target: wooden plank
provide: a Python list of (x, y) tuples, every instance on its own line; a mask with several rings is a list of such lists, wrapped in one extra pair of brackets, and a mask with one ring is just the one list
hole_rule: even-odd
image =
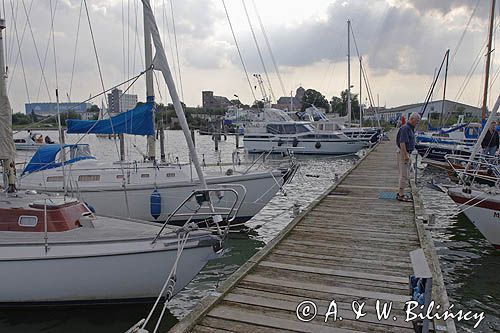
[[(393, 249), (393, 247), (387, 246), (388, 247), (383, 246), (371, 247), (364, 244), (359, 244), (353, 243), (349, 244), (331, 243), (325, 242), (321, 243), (316, 241), (303, 240), (300, 234), (295, 237), (290, 236), (281, 243), (281, 245), (298, 246), (302, 245), (305, 246), (315, 246), (319, 249), (323, 248), (332, 251), (331, 253), (342, 252), (342, 251), (353, 250), (356, 252), (367, 253), (379, 253), (393, 256), (396, 258), (404, 258), (409, 260), (409, 255), (407, 254), (411, 251), (405, 251), (397, 249)], [(410, 250), (413, 250), (418, 247), (414, 247)]]
[[(383, 282), (371, 280), (354, 279), (340, 276), (334, 277), (322, 274), (296, 271), (292, 271), (274, 268), (257, 266), (251, 275), (264, 278), (277, 279), (292, 279), (295, 281), (303, 283), (309, 283), (307, 282), (335, 287), (342, 287), (357, 288), (365, 290), (369, 290), (399, 294), (404, 295), (408, 294), (408, 288), (400, 284), (392, 282)], [(400, 271), (373, 269), (374, 268), (366, 269), (358, 268), (350, 266), (336, 265), (336, 269), (354, 271), (362, 273), (368, 273), (375, 274), (379, 273), (388, 274), (393, 274), (397, 276), (407, 276), (411, 274), (411, 269), (405, 272)], [(291, 263), (298, 264), (297, 262), (293, 262)], [(315, 267), (321, 267), (320, 265)]]
[[(291, 250), (283, 250), (277, 249), (273, 251), (273, 255), (274, 254), (282, 256), (292, 257), (295, 259), (309, 259), (315, 260), (328, 261), (328, 264), (328, 265), (333, 266), (337, 263), (351, 262), (354, 266), (365, 265), (371, 265), (385, 266), (397, 269), (398, 268), (407, 269), (411, 266), (406, 262), (402, 262), (396, 259), (398, 258), (391, 258), (395, 261), (388, 260), (384, 260), (380, 258), (373, 258), (368, 259), (349, 256), (340, 255), (336, 253), (335, 256), (329, 255), (324, 255), (315, 253), (303, 252), (298, 252)], [(304, 260), (304, 263), (307, 264), (308, 260)], [(326, 265), (327, 263), (322, 263)]]
[(219, 318), (236, 321), (277, 329), (284, 329), (296, 332), (325, 333), (358, 333), (359, 331), (348, 330), (320, 325), (313, 323), (304, 323), (298, 320), (286, 319), (272, 317), (262, 314), (251, 313), (251, 312), (239, 310), (226, 306), (221, 305), (212, 310), (209, 314), (209, 316)]
[[(294, 331), (276, 328), (271, 328), (258, 325), (255, 323), (247, 323), (224, 319), (215, 317), (208, 316), (204, 317), (200, 324), (215, 329), (215, 332), (223, 332), (221, 333), (230, 332), (246, 333), (250, 332), (271, 333), (283, 333), (294, 332)], [(199, 327), (198, 324), (195, 328)]]
[(323, 290), (327, 292), (340, 294), (362, 298), (370, 298), (391, 301), (406, 302), (411, 297), (402, 295), (379, 292), (374, 292), (352, 288), (334, 287), (309, 283), (297, 282), (288, 280), (276, 279), (270, 279), (252, 275), (248, 275), (242, 280), (272, 285), (281, 285), (296, 288), (307, 290), (312, 290), (319, 291)]
[(376, 274), (361, 273), (357, 272), (336, 270), (337, 269), (323, 268), (311, 267), (277, 263), (268, 261), (263, 261), (258, 265), (266, 267), (280, 268), (283, 269), (300, 271), (305, 272), (309, 272), (329, 275), (342, 276), (370, 280), (389, 282), (394, 282), (398, 283), (407, 284), (408, 282), (408, 278)]
[[(304, 299), (298, 298), (286, 299), (288, 300), (274, 298), (272, 294), (260, 295), (260, 296), (231, 293), (224, 299), (227, 301), (256, 306), (272, 308), (294, 312), (296, 311), (297, 307)], [(399, 328), (413, 329), (412, 323), (406, 321), (401, 316), (395, 320), (392, 317), (387, 320), (379, 320), (376, 316), (375, 309), (371, 309), (374, 310), (358, 320), (362, 322), (379, 325), (385, 325), (386, 332), (400, 332)], [(336, 303), (339, 316), (342, 316), (343, 320), (356, 320), (355, 316), (352, 310), (351, 304), (341, 303), (334, 302)], [(318, 308), (318, 314), (324, 318), (330, 302), (313, 299), (308, 300), (315, 303)]]

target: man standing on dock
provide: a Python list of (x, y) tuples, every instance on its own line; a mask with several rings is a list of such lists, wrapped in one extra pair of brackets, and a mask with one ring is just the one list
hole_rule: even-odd
[(484, 154), (490, 156), (495, 156), (497, 151), (499, 147), (499, 135), (496, 129), (497, 125), (496, 121), (492, 121), (490, 127), (486, 133), (486, 134), (481, 144), (483, 151)]
[(412, 113), (405, 125), (400, 128), (396, 137), (397, 151), (397, 158), (399, 174), (399, 189), (397, 195), (397, 200), (411, 203), (412, 199), (405, 196), (405, 189), (408, 183), (411, 164), (410, 155), (415, 147), (415, 128), (421, 118), (418, 113)]

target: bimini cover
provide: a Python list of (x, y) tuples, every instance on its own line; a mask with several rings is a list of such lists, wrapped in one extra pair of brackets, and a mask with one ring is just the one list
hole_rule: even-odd
[[(57, 144), (48, 144), (40, 147), (33, 156), (28, 164), (23, 171), (22, 175), (28, 174), (33, 172), (56, 168), (62, 166), (62, 162), (56, 162), (56, 156), (61, 150), (61, 145)], [(87, 144), (64, 144), (64, 149), (69, 148), (69, 154), (66, 155), (65, 165), (74, 163), (81, 160), (90, 159), (95, 159), (95, 157), (91, 155), (89, 147)]]
[(108, 119), (98, 120), (81, 120), (69, 119), (67, 122), (67, 133), (79, 134), (83, 133), (108, 134), (122, 134), (145, 135), (153, 135), (155, 134), (153, 122), (153, 112), (154, 102), (146, 102), (148, 103), (139, 104), (133, 109), (119, 114)]

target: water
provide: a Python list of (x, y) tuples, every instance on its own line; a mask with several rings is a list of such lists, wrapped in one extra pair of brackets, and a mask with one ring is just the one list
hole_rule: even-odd
[(451, 304), (455, 304), (455, 308), (479, 312), (484, 311), (485, 319), (478, 328), (474, 329), (472, 322), (456, 322), (458, 332), (500, 332), (500, 251), (494, 249), (466, 217), (462, 214), (456, 216), (457, 212), (456, 205), (446, 194), (432, 189), (425, 185), (434, 177), (443, 178), (443, 172), (428, 167), (420, 178), (425, 206), (428, 212), (436, 216), (434, 224), (430, 226), (443, 273), (443, 277)]
[[(233, 233), (227, 244), (225, 256), (221, 259), (210, 262), (190, 284), (172, 300), (161, 327), (164, 332), (186, 314), (206, 295), (215, 290), (218, 285), (275, 236), (292, 220), (292, 205), (297, 202), (303, 208), (334, 183), (335, 174), (341, 175), (355, 162), (356, 157), (316, 157), (298, 157), (301, 167), (293, 182), (286, 186), (286, 196), (279, 194), (256, 216), (246, 224), (253, 229), (247, 233)], [(423, 186), (425, 205), (429, 212), (436, 215), (436, 221), (431, 229), (440, 260), (450, 300), (458, 308), (470, 309), (474, 311), (485, 311), (486, 319), (475, 332), (500, 332), (500, 326), (500, 260), (499, 255), (464, 216), (454, 217), (455, 205), (446, 195)], [(148, 313), (151, 305), (127, 305), (98, 307), (12, 310), (0, 312), (0, 332), (123, 332)], [(214, 145), (210, 137), (196, 135), (197, 152), (204, 157), (207, 164), (214, 164), (220, 159), (224, 162), (231, 161), (235, 145), (233, 136), (221, 142), (219, 154), (213, 150)], [(90, 143), (95, 155), (102, 160), (115, 161), (117, 154), (113, 141), (92, 136), (81, 141)], [(187, 148), (181, 131), (167, 131), (167, 149), (172, 160), (179, 156), (180, 161), (188, 161)], [(421, 185), (440, 174), (426, 169), (421, 178)], [(266, 161), (264, 167), (276, 166), (281, 163), (286, 163), (286, 159), (276, 157)], [(128, 155), (140, 160), (141, 155), (132, 145), (127, 144)], [(456, 323), (460, 332), (472, 332), (472, 326), (465, 323)], [(140, 137), (128, 141), (139, 147), (145, 147), (145, 139)], [(29, 153), (18, 154), (18, 161), (28, 160)], [(251, 161), (255, 156), (242, 156), (242, 162)], [(67, 142), (77, 142), (79, 136), (70, 136)], [(48, 132), (53, 139), (58, 135), (54, 132)], [(229, 167), (224, 166), (222, 172)]]

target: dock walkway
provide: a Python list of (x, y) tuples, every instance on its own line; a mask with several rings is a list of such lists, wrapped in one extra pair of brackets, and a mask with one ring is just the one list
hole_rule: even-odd
[[(434, 275), (434, 297), (437, 303), (444, 304), (448, 302), (432, 241), (422, 224), (421, 206), (417, 191), (413, 190), (416, 203), (405, 203), (394, 200), (379, 199), (380, 192), (395, 191), (398, 185), (393, 131), (390, 142), (382, 142), (361, 159), (334, 185), (297, 217), (275, 238), (224, 282), (216, 293), (207, 297), (185, 318), (172, 328), (172, 332), (414, 332), (412, 322), (406, 322), (403, 307), (405, 301), (409, 300), (408, 276), (413, 273), (409, 252), (423, 247)], [(311, 321), (300, 321), (296, 314), (297, 305), (305, 300), (311, 300), (317, 307), (317, 316)], [(379, 321), (376, 315), (375, 305), (377, 301), (391, 303), (393, 308), (390, 319)], [(353, 301), (365, 302), (364, 311), (366, 315), (356, 320), (351, 307)], [(330, 316), (325, 324), (325, 315), (333, 299), (336, 303), (338, 312), (336, 321)], [(447, 332), (454, 332), (454, 323), (449, 323)], [(447, 331), (445, 325), (436, 325), (439, 331)]]

